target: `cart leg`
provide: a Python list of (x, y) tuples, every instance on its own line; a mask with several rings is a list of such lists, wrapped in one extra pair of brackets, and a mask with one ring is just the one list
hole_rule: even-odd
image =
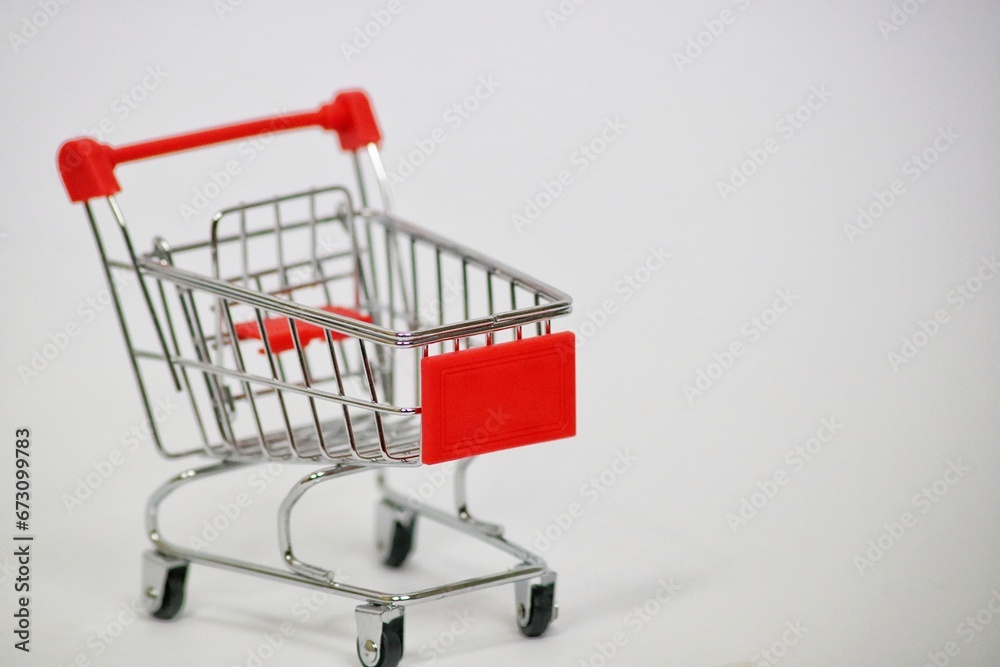
[(404, 614), (404, 607), (372, 604), (357, 606), (355, 615), (358, 629), (357, 652), (362, 665), (366, 667), (397, 667), (403, 656)]
[(537, 637), (542, 635), (547, 629), (550, 623), (558, 617), (558, 607), (555, 603), (555, 595), (556, 573), (550, 572), (534, 579), (522, 580), (515, 583), (515, 593), (518, 628), (525, 637)]
[(338, 465), (314, 472), (299, 480), (284, 498), (279, 509), (278, 522), (278, 532), (280, 549), (287, 566), (294, 572), (328, 583), (335, 583), (336, 579), (334, 571), (304, 563), (296, 558), (292, 547), (291, 530), (291, 512), (304, 493), (318, 484), (327, 481), (346, 475), (365, 470), (365, 466), (357, 465)]
[(459, 518), (471, 527), (487, 535), (499, 537), (503, 535), (503, 526), (478, 520), (469, 513), (466, 474), (469, 466), (476, 457), (471, 457), (460, 460), (457, 465), (454, 477), (454, 490), (456, 506)]
[(184, 602), (186, 578), (188, 569), (188, 561), (164, 555), (154, 550), (144, 552), (142, 567), (142, 579), (143, 603), (146, 611), (155, 617), (164, 620), (172, 619), (180, 612)]

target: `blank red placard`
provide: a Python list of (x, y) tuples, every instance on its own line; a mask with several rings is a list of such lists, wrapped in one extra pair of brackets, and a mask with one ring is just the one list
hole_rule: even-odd
[(426, 357), (421, 360), (422, 424), (422, 461), (428, 465), (510, 448), (573, 436), (576, 432), (575, 359), (575, 338), (572, 332), (563, 332)]

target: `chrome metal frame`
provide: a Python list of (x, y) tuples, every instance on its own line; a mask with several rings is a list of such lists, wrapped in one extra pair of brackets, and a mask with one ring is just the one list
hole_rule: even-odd
[(254, 464), (223, 461), (205, 467), (188, 469), (168, 480), (155, 490), (146, 506), (146, 527), (149, 538), (158, 552), (164, 556), (223, 569), (241, 571), (261, 577), (298, 585), (318, 588), (363, 602), (381, 605), (413, 604), (441, 599), (455, 593), (474, 591), (542, 576), (550, 572), (544, 560), (527, 549), (508, 541), (490, 524), (483, 524), (414, 501), (401, 494), (386, 488), (384, 498), (426, 518), (480, 540), (518, 559), (520, 563), (511, 569), (487, 575), (408, 592), (388, 592), (353, 585), (337, 580), (334, 570), (303, 563), (294, 556), (291, 544), (290, 518), (293, 508), (304, 493), (320, 483), (366, 470), (364, 465), (339, 465), (313, 472), (299, 480), (282, 502), (279, 512), (279, 535), (282, 553), (289, 570), (269, 566), (187, 548), (164, 538), (159, 527), (160, 506), (167, 497), (190, 483), (245, 468)]
[[(454, 476), (456, 512), (452, 514), (413, 500), (389, 486), (384, 468), (420, 465), (420, 359), (431, 354), (496, 343), (503, 336), (548, 335), (552, 319), (570, 313), (572, 300), (565, 293), (465, 246), (392, 216), (388, 180), (376, 145), (366, 148), (384, 210), (371, 209), (358, 152), (353, 157), (361, 206), (357, 207), (344, 187), (321, 188), (224, 209), (212, 218), (210, 240), (174, 246), (157, 236), (149, 254), (137, 255), (117, 199), (106, 198), (126, 251), (125, 260), (110, 259), (95, 210), (89, 201), (85, 206), (155, 446), (168, 459), (202, 454), (218, 462), (185, 470), (156, 488), (146, 507), (146, 527), (156, 554), (148, 555), (143, 584), (153, 605), (168, 569), (196, 563), (326, 591), (358, 600), (359, 656), (366, 665), (378, 662), (379, 628), (388, 623), (402, 623), (403, 606), (513, 582), (523, 617), (530, 582), (553, 583), (555, 575), (538, 555), (504, 539), (502, 526), (474, 519), (469, 510), (465, 475), (472, 458), (459, 461)], [(344, 583), (331, 569), (299, 560), (292, 547), (291, 513), (304, 494), (321, 483), (366, 470), (375, 471), (383, 502), (466, 534), (514, 557), (519, 562), (509, 570), (408, 592), (390, 592)], [(329, 464), (296, 482), (281, 503), (277, 525), (285, 569), (186, 548), (165, 538), (160, 531), (159, 512), (164, 499), (188, 484), (271, 460)], [(150, 399), (152, 389), (144, 364), (167, 366), (173, 390), (185, 393), (202, 445), (177, 451), (166, 448)], [(114, 273), (127, 273), (139, 282), (144, 313), (152, 325), (154, 346), (139, 345)], [(346, 289), (371, 322), (324, 310), (298, 297), (319, 289), (331, 305), (333, 291)], [(234, 310), (251, 313), (259, 331), (263, 362), (241, 352)], [(296, 363), (286, 363), (269, 338), (266, 319), (286, 318)], [(263, 270), (251, 267), (250, 244), (272, 240), (277, 262)], [(322, 328), (327, 355), (310, 353), (300, 337), (299, 322)], [(346, 245), (320, 251), (319, 228), (340, 230)], [(401, 356), (409, 353), (416, 378), (412, 390), (398, 383)], [(284, 237), (306, 233), (308, 253), (297, 258)], [(306, 218), (286, 220), (283, 205), (308, 203)], [(320, 199), (342, 198), (335, 211), (321, 211)], [(270, 210), (268, 225), (256, 226), (250, 219)], [(200, 268), (188, 261), (198, 254), (209, 257)], [(473, 276), (479, 273), (483, 292), (474, 293)], [(236, 406), (245, 406), (252, 419), (240, 418)], [(346, 262), (349, 270), (328, 271)], [(222, 229), (235, 220), (235, 232)], [(300, 413), (306, 425), (294, 425)]]

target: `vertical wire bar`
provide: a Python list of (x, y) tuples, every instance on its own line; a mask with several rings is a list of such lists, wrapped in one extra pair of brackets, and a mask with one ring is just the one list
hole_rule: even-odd
[[(330, 330), (325, 330), (326, 338), (331, 357), (333, 369), (335, 374), (338, 391), (341, 396), (346, 396), (343, 378), (337, 358), (336, 350)], [(353, 424), (347, 404), (342, 404), (347, 435), (348, 435), (350, 449), (357, 458), (362, 458), (358, 450), (357, 444), (353, 428)]]
[[(367, 306), (374, 323), (381, 325), (384, 321), (381, 315), (381, 302), (379, 298), (378, 278), (371, 222), (367, 214), (362, 216), (365, 226), (365, 236), (371, 276), (371, 289), (365, 288), (367, 299)], [(369, 201), (364, 183), (363, 172), (357, 150), (351, 152), (363, 210), (369, 208)], [(359, 339), (362, 346), (362, 358), (371, 389), (375, 391), (370, 365), (362, 343)], [(381, 426), (380, 415), (376, 412), (376, 419), (380, 434), (380, 444), (384, 450), (384, 439), (381, 435)], [(359, 271), (361, 265), (359, 256), (358, 265)], [(356, 447), (354, 453), (358, 453)]]
[[(303, 348), (295, 321), (291, 318), (288, 318), (293, 344), (300, 363), (300, 367), (303, 377), (303, 381), (306, 387), (312, 387), (312, 380), (308, 362)], [(329, 454), (323, 433), (315, 398), (309, 395), (308, 399), (319, 446), (319, 452), (329, 458)]]
[[(382, 161), (378, 147), (374, 142), (367, 145), (370, 164), (375, 175), (382, 201), (382, 208), (387, 218), (387, 273), (389, 286), (390, 322), (389, 328), (396, 328), (392, 326), (394, 311), (393, 270), (398, 271), (400, 285), (404, 284), (404, 273), (401, 256), (396, 243), (395, 223), (391, 218), (393, 210), (391, 191), (386, 170)], [(394, 358), (391, 351), (380, 346), (377, 350), (380, 360), (384, 359), (382, 371), (387, 400), (393, 403), (395, 396), (393, 377), (393, 368)], [(406, 293), (405, 288), (401, 290), (400, 295), (404, 302), (404, 309), (408, 308), (406, 301)]]
[[(468, 276), (468, 259), (463, 256), (462, 261), (462, 279), (463, 301), (463, 319), (467, 321), (470, 319), (470, 302)], [(471, 339), (467, 337), (465, 339), (467, 349), (470, 347)]]
[(394, 207), (392, 201), (390, 188), (388, 182), (388, 176), (381, 159), (380, 153), (376, 144), (370, 142), (367, 146), (370, 161), (378, 184), (383, 205), (384, 212), (391, 215)]
[(367, 217), (363, 216), (365, 230), (365, 237), (367, 245), (367, 252), (369, 263), (371, 284), (370, 293), (368, 296), (368, 307), (371, 315), (376, 323), (381, 325), (383, 321), (380, 310), (380, 301), (379, 294), (378, 279), (371, 222)]
[[(366, 348), (365, 343), (362, 339), (358, 339), (361, 357), (364, 368), (372, 402), (378, 403), (378, 395), (373, 373), (369, 360)], [(374, 415), (379, 443), (382, 454), (389, 460), (393, 458), (388, 452), (381, 412), (374, 411)]]
[[(256, 320), (261, 333), (261, 338), (265, 352), (271, 371), (273, 379), (279, 380), (278, 369), (275, 360), (275, 356), (272, 351), (263, 316), (261, 309), (254, 308)], [(299, 452), (295, 442), (283, 390), (276, 389), (276, 394), (284, 423), (287, 436), (291, 452), (298, 456)], [(280, 378), (283, 383), (285, 381), (283, 373)], [(272, 456), (278, 456), (273, 453), (269, 451)]]
[(420, 327), (419, 298), (417, 260), (416, 245), (417, 241), (415, 236), (410, 236), (410, 243), (411, 269), (411, 275), (413, 295), (413, 306), (412, 321), (409, 323), (411, 328), (416, 329)]
[[(395, 315), (396, 317), (394, 266), (395, 233), (392, 228), (393, 224), (390, 219), (383, 227), (383, 238), (385, 247), (388, 300), (388, 312), (387, 327), (395, 330)], [(392, 365), (393, 359), (389, 350), (380, 345), (375, 350), (383, 387), (384, 397), (387, 402), (393, 403), (395, 396), (392, 373)]]
[[(179, 370), (184, 387), (187, 394), (205, 450), (209, 452), (209, 442), (202, 415), (194, 396), (186, 367), (181, 366)], [(164, 312), (167, 326), (174, 349), (174, 353), (177, 358), (182, 358), (179, 341), (162, 281), (157, 280), (157, 286)], [(178, 296), (181, 291), (178, 287)]]
[[(188, 333), (191, 339), (197, 361), (206, 362), (202, 348), (198, 345), (196, 332), (190, 312), (191, 306), (187, 305), (190, 290), (177, 286), (178, 296)], [(218, 413), (218, 406), (217, 395), (212, 383), (212, 378), (209, 373), (203, 371), (201, 374), (204, 380), (209, 398), (212, 404), (215, 422), (220, 434), (220, 438), (225, 442), (225, 430)], [(217, 454), (210, 442), (204, 448), (207, 455), (213, 456)]]
[[(495, 314), (493, 286), (493, 270), (489, 269), (486, 274), (488, 306), (488, 312), (491, 317)], [(487, 345), (492, 345), (494, 342), (494, 332), (488, 332), (486, 336), (487, 338)]]
[(246, 209), (240, 209), (240, 242), (242, 277), (243, 287), (249, 290), (249, 254), (248, 245), (249, 241), (247, 231)]
[[(381, 324), (380, 318), (372, 304), (373, 299), (376, 304), (379, 300), (378, 279), (376, 269), (374, 247), (370, 222), (366, 214), (362, 216), (365, 223), (365, 235), (371, 275), (371, 293), (367, 295), (369, 300), (368, 307), (375, 323)], [(362, 208), (368, 210), (369, 202), (358, 152), (357, 150), (351, 152)], [(350, 212), (353, 221), (353, 211)]]
[[(222, 435), (231, 449), (235, 450), (235, 436), (226, 403), (226, 395), (223, 382), (217, 375), (207, 373), (206, 378), (210, 386), (210, 393), (213, 397)], [(199, 351), (200, 361), (207, 364), (211, 365), (212, 361), (208, 347), (205, 341), (204, 331), (192, 290), (188, 289), (186, 293), (190, 307), (190, 318), (189, 323), (193, 326), (192, 337), (196, 341), (195, 346)]]
[[(243, 387), (254, 419), (261, 455), (267, 456), (266, 440), (263, 427), (253, 391), (252, 386), (248, 381), (243, 381)], [(223, 313), (232, 343), (234, 359), (237, 370), (242, 373), (246, 373), (246, 368), (235, 329), (230, 307), (228, 302), (223, 301), (224, 309)]]
[[(362, 216), (365, 226), (365, 236), (371, 276), (371, 289), (365, 288), (369, 313), (374, 323), (382, 326), (384, 322), (381, 312), (381, 301), (379, 297), (378, 280), (375, 248), (373, 238), (371, 221), (369, 212)], [(364, 183), (364, 176), (357, 150), (351, 152), (358, 185), (362, 208), (367, 210), (369, 206), (369, 201)], [(392, 298), (391, 278), (391, 263), (387, 268), (390, 285), (390, 302)], [(355, 247), (357, 247), (356, 238), (353, 231), (353, 211), (351, 211), (352, 237), (355, 241)], [(365, 362), (366, 372), (371, 370), (366, 358)], [(360, 271), (361, 263), (359, 254), (358, 261), (358, 270)], [(389, 319), (392, 322), (392, 314), (390, 308)], [(383, 197), (383, 204), (385, 209), (385, 202)]]
[(280, 203), (274, 202), (274, 216), (276, 248), (280, 283), (280, 287), (283, 289), (288, 288), (287, 271), (284, 260), (284, 242), (281, 223)]
[[(217, 214), (212, 218), (211, 237), (211, 258), (214, 278), (221, 279), (221, 272), (220, 257), (218, 237), (218, 227), (223, 217)], [(222, 359), (222, 349), (223, 341), (221, 340), (223, 328), (222, 316), (222, 299), (217, 299), (213, 307), (215, 318), (215, 329), (216, 337), (214, 344), (217, 359)]]
[(415, 385), (415, 399), (414, 404), (419, 407), (422, 402), (421, 363), (423, 358), (428, 356), (428, 346), (421, 346), (416, 352), (417, 356), (415, 364), (416, 371), (415, 376), (416, 380)]
[[(534, 297), (534, 305), (538, 307), (541, 303), (541, 295), (537, 292), (535, 292)], [(536, 335), (542, 335), (542, 325), (541, 321), (536, 323)]]
[[(410, 329), (419, 329), (421, 326), (420, 320), (418, 278), (416, 245), (417, 241), (415, 236), (410, 236), (410, 251), (411, 273), (413, 300), (413, 308), (410, 325)], [(414, 393), (416, 405), (420, 405), (421, 387), (421, 377), (420, 358), (418, 355), (414, 376)]]
[(394, 233), (391, 229), (391, 221), (383, 229), (384, 247), (386, 262), (386, 270), (388, 301), (388, 328), (394, 329), (394, 318), (396, 313), (395, 306), (395, 282), (393, 269), (394, 263), (393, 247), (395, 238)]
[[(182, 389), (177, 372), (170, 358), (167, 342), (160, 323), (142, 273), (139, 268), (136, 254), (122, 213), (114, 196), (107, 196), (107, 202), (118, 225), (135, 272), (142, 294), (150, 315), (175, 387), (178, 392)], [(91, 217), (93, 228), (96, 232), (96, 221)], [(88, 215), (91, 215), (88, 202)]]
[[(441, 249), (439, 246), (435, 248), (436, 276), (438, 315), (438, 325), (444, 325), (444, 298), (443, 289)], [(440, 345), (440, 352), (444, 353), (444, 342), (442, 341)]]
[[(85, 211), (97, 246), (109, 292), (112, 300), (129, 357), (130, 363), (139, 391), (155, 445), (163, 455), (170, 456), (163, 446), (160, 436), (159, 431), (145, 385), (126, 320), (120, 297), (94, 213), (88, 200), (84, 205)], [(136, 268), (136, 279), (142, 280)], [(165, 359), (169, 365), (169, 358)]]
[[(275, 356), (275, 362), (278, 374), (274, 377), (284, 382), (287, 382), (287, 378), (285, 372), (283, 363), (280, 357)], [(254, 281), (257, 287), (257, 292), (264, 292), (261, 276), (254, 276)], [(266, 332), (262, 330), (262, 335), (266, 335)]]
[(323, 292), (328, 305), (332, 305), (333, 301), (330, 290), (329, 284), (327, 280), (320, 261), (317, 248), (319, 243), (318, 236), (318, 226), (316, 208), (316, 194), (311, 192), (309, 200), (309, 211), (311, 227), (311, 237), (312, 255), (315, 275), (317, 279), (321, 280)]
[(368, 199), (366, 189), (364, 183), (364, 179), (360, 161), (357, 149), (351, 153), (362, 207), (367, 209), (368, 205)]
[(351, 249), (354, 263), (355, 281), (355, 306), (360, 307), (360, 296), (364, 296), (365, 307), (373, 318), (373, 321), (377, 321), (372, 302), (374, 288), (370, 289), (364, 273), (364, 263), (356, 229), (354, 213), (350, 206), (350, 199), (348, 196), (348, 205), (342, 206), (340, 213), (343, 217), (345, 229), (350, 237)]
[(351, 370), (351, 366), (349, 362), (349, 358), (345, 344), (343, 339), (336, 341), (337, 348), (338, 346), (341, 351), (341, 355), (343, 359), (343, 374), (346, 376), (350, 376), (355, 372)]
[[(515, 282), (511, 279), (510, 284), (510, 289), (511, 311), (516, 311), (517, 307), (516, 286)], [(522, 340), (522, 326), (515, 327), (515, 340)]]

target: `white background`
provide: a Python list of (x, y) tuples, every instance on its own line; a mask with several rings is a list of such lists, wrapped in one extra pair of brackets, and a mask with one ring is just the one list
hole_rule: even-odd
[[(889, 2), (588, 2), (556, 22), (557, 3), (409, 2), (355, 54), (343, 50), (387, 3), (244, 2), (229, 12), (207, 3), (69, 2), (48, 19), (37, 2), (10, 0), (0, 7), (2, 359), (2, 533), (10, 545), (14, 428), (33, 430), (32, 653), (13, 651), (11, 558), (2, 546), (1, 663), (20, 665), (247, 665), (284, 622), (292, 633), (265, 665), (355, 665), (353, 603), (337, 597), (304, 614), (310, 592), (194, 567), (182, 619), (166, 625), (122, 612), (138, 594), (143, 502), (154, 484), (182, 468), (157, 457), (148, 441), (130, 452), (122, 438), (144, 422), (113, 314), (107, 308), (89, 320), (87, 300), (100, 296), (104, 281), (83, 213), (67, 201), (53, 163), (60, 142), (110, 123), (112, 145), (319, 104), (341, 88), (364, 87), (375, 101), (390, 170), (440, 126), (447, 138), (395, 191), (397, 212), (571, 292), (576, 310), (564, 323), (578, 332), (579, 435), (575, 439), (494, 455), (478, 463), (471, 480), (480, 514), (506, 522), (510, 538), (541, 546), (559, 575), (560, 618), (542, 640), (525, 641), (514, 628), (512, 590), (498, 589), (408, 609), (405, 664), (717, 666), (722, 664), (849, 665), (1000, 664), (1000, 620), (986, 606), (1000, 586), (998, 551), (1000, 281), (984, 262), (1000, 251), (997, 112), (1000, 99), (1000, 6), (986, 0), (910, 3), (895, 16)], [(359, 583), (402, 585), (504, 565), (458, 538), (427, 526), (406, 571), (388, 574), (371, 564), (372, 484), (359, 477), (316, 493), (305, 509), (311, 551)], [(210, 209), (185, 222), (180, 210), (238, 150), (229, 146), (120, 170), (123, 206), (142, 249), (156, 232), (174, 241), (205, 237)], [(269, 143), (209, 208), (346, 178), (330, 138), (307, 131)], [(277, 562), (273, 504), (306, 467), (292, 466), (217, 542), (225, 551)], [(175, 506), (177, 530), (194, 530), (249, 484), (246, 478), (222, 483)], [(906, 190), (852, 243), (845, 229), (897, 179)], [(718, 185), (771, 138), (779, 148), (734, 192), (723, 198)], [(125, 461), (83, 502), (68, 509), (64, 500), (117, 449)], [(801, 467), (785, 456), (831, 418), (843, 428)], [(565, 168), (572, 182), (525, 227), (511, 222)], [(573, 155), (616, 118), (626, 127), (582, 173)], [(475, 91), (480, 76), (500, 84), (457, 128), (444, 114)], [(70, 323), (80, 330), (35, 376), (19, 372)], [(947, 319), (905, 364), (889, 361), (941, 309)], [(636, 461), (596, 497), (585, 485), (625, 452)], [(958, 136), (925, 172), (906, 164), (948, 131)], [(750, 332), (783, 289), (795, 302), (754, 341)], [(752, 498), (762, 505), (744, 526), (726, 518)], [(658, 271), (639, 270), (656, 247), (672, 255)], [(735, 340), (745, 351), (724, 369), (711, 366)], [(703, 371), (716, 377), (700, 397), (683, 392)], [(575, 502), (583, 511), (565, 531), (554, 520)], [(970, 280), (978, 294), (959, 308), (954, 289)], [(804, 120), (792, 134), (776, 122), (797, 109)], [(817, 109), (800, 109), (815, 87), (830, 95)], [(916, 520), (897, 538), (887, 533), (906, 511)], [(164, 79), (137, 92), (149, 67), (165, 73)], [(953, 485), (942, 480), (951, 462), (968, 469)], [(670, 583), (678, 589), (666, 604), (650, 601)], [(622, 288), (626, 274), (646, 280), (637, 292)], [(913, 500), (937, 481), (936, 503)], [(429, 482), (432, 469), (420, 469), (412, 484)]]

